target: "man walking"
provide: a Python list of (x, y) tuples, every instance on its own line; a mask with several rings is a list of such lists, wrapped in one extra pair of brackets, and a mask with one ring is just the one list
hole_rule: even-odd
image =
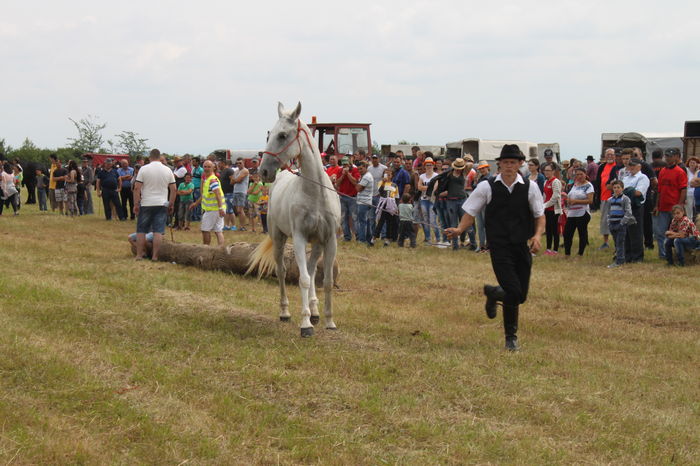
[(161, 153), (157, 148), (150, 151), (150, 163), (141, 168), (136, 176), (133, 195), (134, 207), (134, 213), (138, 216), (136, 234), (137, 232), (137, 249), (136, 260), (142, 260), (145, 255), (146, 234), (153, 232), (152, 260), (157, 261), (168, 216), (173, 211), (176, 193), (174, 176), (172, 171), (160, 162)]
[(120, 220), (126, 220), (119, 198), (119, 193), (121, 189), (121, 180), (117, 171), (113, 166), (113, 159), (107, 158), (104, 163), (103, 169), (97, 173), (96, 188), (97, 197), (102, 197), (106, 220), (110, 221), (112, 218), (112, 206), (114, 206), (116, 213)]
[(518, 172), (521, 163), (525, 158), (516, 144), (505, 144), (498, 159), (500, 169), (500, 173), (494, 178), (478, 184), (472, 194), (465, 202), (463, 206), (465, 213), (457, 227), (445, 229), (449, 238), (456, 237), (473, 225), (475, 216), (485, 207), (486, 236), (488, 237), (492, 264), (499, 286), (484, 285), (484, 293), (487, 298), (485, 308), (488, 318), (496, 318), (496, 303), (503, 302), (503, 319), (506, 349), (510, 351), (518, 351), (517, 334), (519, 305), (525, 302), (528, 293), (532, 262), (532, 254), (536, 254), (540, 248), (540, 238), (545, 229), (543, 201), (538, 185), (521, 176)]
[(225, 211), (224, 196), (220, 186), (220, 182), (214, 172), (214, 162), (207, 160), (203, 164), (203, 179), (201, 193), (201, 197), (195, 202), (191, 203), (190, 210), (201, 204), (202, 212), (203, 212), (200, 227), (202, 234), (203, 244), (208, 245), (211, 243), (211, 232), (214, 232), (217, 238), (217, 243), (220, 247), (224, 242), (223, 232)]

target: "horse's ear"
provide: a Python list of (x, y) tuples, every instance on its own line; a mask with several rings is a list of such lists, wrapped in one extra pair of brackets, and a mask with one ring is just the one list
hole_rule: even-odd
[(284, 116), (284, 105), (280, 102), (278, 102), (278, 115), (280, 119)]
[(292, 121), (296, 121), (298, 118), (301, 112), (301, 104), (299, 101), (298, 104), (293, 112), (291, 113), (290, 118)]

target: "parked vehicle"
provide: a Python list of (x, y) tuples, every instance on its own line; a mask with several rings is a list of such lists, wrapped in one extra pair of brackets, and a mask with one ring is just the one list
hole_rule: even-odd
[(651, 155), (654, 150), (664, 150), (668, 148), (679, 148), (683, 147), (682, 135), (679, 133), (646, 133), (628, 132), (626, 133), (602, 133), (601, 157), (608, 148), (620, 149), (637, 147), (641, 149), (647, 162), (651, 162)]

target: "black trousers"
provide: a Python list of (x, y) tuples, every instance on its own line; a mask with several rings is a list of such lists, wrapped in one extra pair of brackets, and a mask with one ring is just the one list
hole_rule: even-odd
[(559, 214), (555, 214), (554, 210), (545, 210), (546, 230), (546, 249), (556, 251), (558, 251), (560, 239), (559, 234), (559, 225), (558, 227)]
[(633, 225), (628, 225), (627, 229), (625, 245), (625, 252), (626, 262), (639, 262), (643, 261), (644, 255), (644, 228), (645, 224), (644, 213), (644, 205), (632, 209), (632, 213), (635, 218), (637, 223)]
[(406, 239), (409, 239), (411, 247), (416, 247), (416, 233), (413, 227), (412, 221), (407, 221), (401, 220), (400, 222), (398, 242), (398, 247), (403, 247)]
[(652, 212), (654, 208), (655, 201), (652, 196), (648, 196), (645, 201), (643, 212), (643, 229), (644, 247), (649, 249), (653, 249), (655, 241), (653, 233)]
[[(120, 194), (122, 209), (123, 215), (122, 213), (123, 218), (131, 218), (132, 220), (135, 218), (133, 210), (133, 192), (130, 186), (126, 188), (122, 187)], [(127, 209), (127, 202), (129, 206)]]
[(117, 214), (120, 220), (124, 220), (126, 219), (120, 202), (119, 195), (116, 190), (102, 189), (101, 194), (104, 208), (105, 212), (105, 216), (106, 220), (111, 220), (112, 216), (112, 205), (114, 205)]
[(382, 211), (379, 219), (375, 229), (375, 238), (379, 238), (382, 228), (386, 223), (386, 239), (393, 241), (397, 241), (398, 233), (399, 215), (393, 215), (386, 211)]
[(532, 262), (532, 257), (527, 243), (503, 244), (494, 244), (490, 242), (490, 255), (493, 269), (499, 284), (505, 293), (504, 305), (515, 306), (517, 313), (517, 306), (526, 301), (528, 294)]
[(587, 213), (580, 217), (568, 217), (564, 229), (564, 247), (566, 256), (570, 255), (575, 231), (578, 231), (579, 235), (579, 242), (578, 255), (583, 255), (583, 254), (588, 243), (588, 234), (587, 227), (590, 220), (590, 214)]

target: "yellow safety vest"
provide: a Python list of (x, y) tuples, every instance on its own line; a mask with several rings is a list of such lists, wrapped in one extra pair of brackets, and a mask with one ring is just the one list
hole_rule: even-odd
[(203, 184), (201, 192), (201, 206), (203, 211), (219, 211), (219, 204), (218, 204), (215, 192), (210, 192), (210, 183), (215, 180), (218, 184), (218, 190), (221, 196), (222, 204), (223, 207), (224, 197), (223, 192), (220, 185), (220, 180), (216, 176), (212, 174), (209, 178), (207, 178)]

